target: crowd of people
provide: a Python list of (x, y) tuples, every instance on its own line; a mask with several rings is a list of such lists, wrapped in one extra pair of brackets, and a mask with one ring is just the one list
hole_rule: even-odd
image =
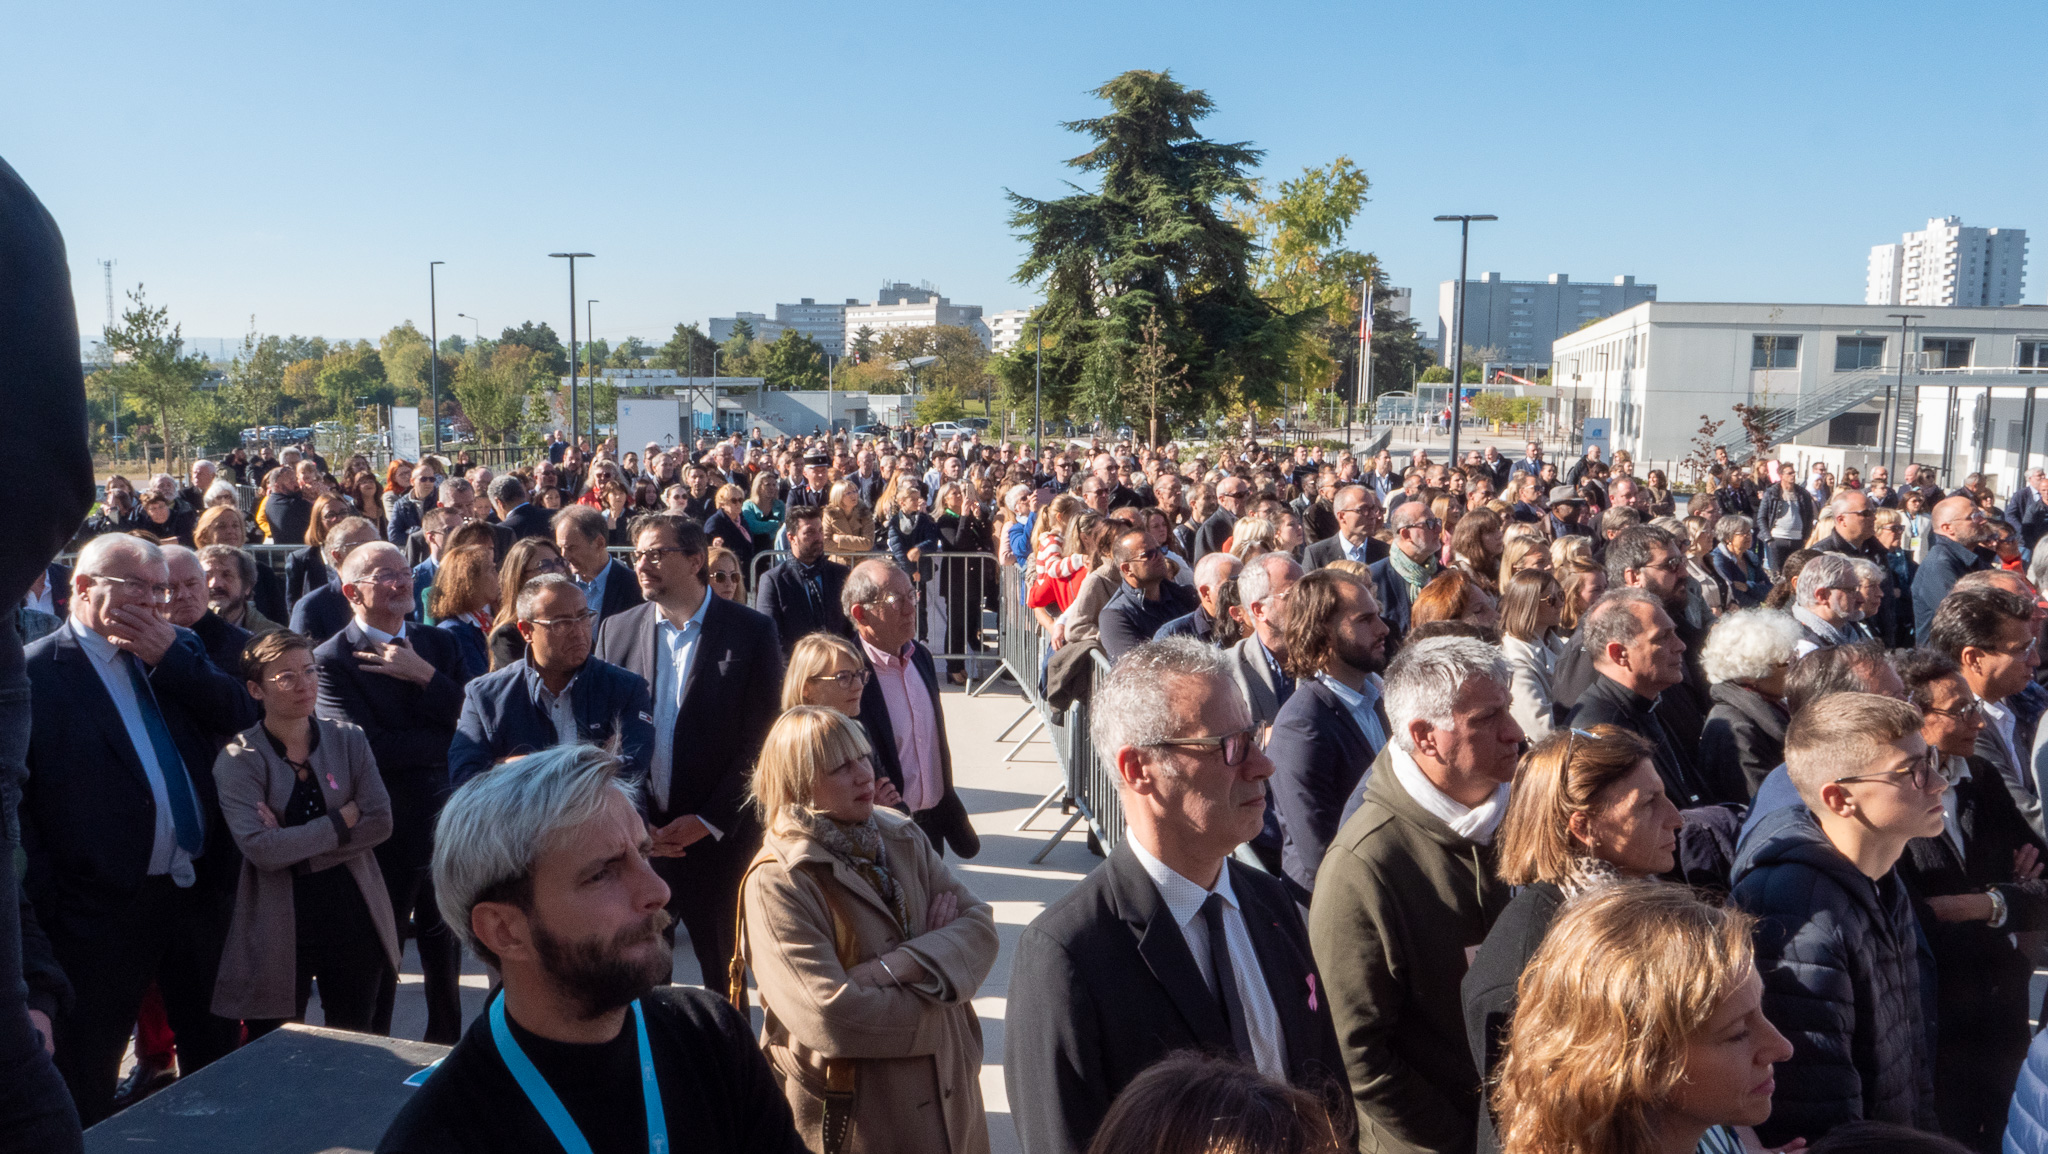
[[(1024, 929), (1010, 974), (1002, 1076), (1025, 1150), (1706, 1151), (2048, 1146), (2048, 1050), (2029, 1081), (2030, 977), (2048, 925), (2040, 783), (2048, 692), (2037, 680), (2048, 476), (2001, 504), (1977, 475), (1949, 494), (1913, 465), (1908, 484), (1723, 462), (1694, 495), (1591, 449), (1562, 475), (1535, 444), (1516, 462), (1489, 448), (1455, 464), (1226, 441), (1209, 449), (1000, 445), (906, 430), (898, 438), (733, 435), (636, 453), (555, 439), (502, 472), (461, 457), (330, 467), (310, 446), (237, 454), (135, 487), (117, 475), (78, 531), (73, 564), (47, 567), (16, 611), (32, 691), (21, 824), (23, 958), (32, 1018), (85, 1125), (293, 1020), (388, 1034), (405, 943), (420, 957), (428, 1040), (455, 1046), (387, 1133), (384, 1150), (643, 1149), (686, 1120), (708, 1149), (986, 1150), (977, 994), (997, 961), (994, 913), (951, 866), (981, 845), (955, 783), (941, 690), (996, 665), (988, 621), (1031, 622), (1046, 699), (1088, 699), (1095, 755), (1113, 770), (1124, 827), (1109, 859)], [(458, 985), (463, 949), (491, 966), (486, 1015), (465, 1023)], [(681, 926), (705, 989), (668, 985)]]

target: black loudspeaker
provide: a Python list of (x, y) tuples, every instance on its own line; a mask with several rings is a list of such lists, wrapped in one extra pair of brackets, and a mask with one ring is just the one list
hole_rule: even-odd
[(416, 1091), (406, 1081), (449, 1052), (444, 1046), (294, 1024), (280, 1028), (85, 1131), (87, 1154), (129, 1154), (142, 1149), (154, 1154), (338, 1154), (373, 1151), (393, 1118)]

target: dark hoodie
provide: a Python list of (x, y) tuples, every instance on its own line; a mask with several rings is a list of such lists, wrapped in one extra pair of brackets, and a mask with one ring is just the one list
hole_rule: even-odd
[(1934, 1103), (1932, 1049), (1932, 959), (1926, 949), (1907, 892), (1896, 869), (1874, 883), (1830, 843), (1803, 804), (1765, 816), (1739, 846), (1733, 872), (1733, 904), (1757, 917), (1756, 961), (1764, 983), (1764, 1014), (1794, 1045), (1794, 1056), (1778, 1066), (1772, 1116), (1757, 1132), (1766, 1146), (1776, 1147), (1801, 1136), (1814, 1143), (1835, 1126), (1855, 1120), (1878, 1120), (1938, 1132)]

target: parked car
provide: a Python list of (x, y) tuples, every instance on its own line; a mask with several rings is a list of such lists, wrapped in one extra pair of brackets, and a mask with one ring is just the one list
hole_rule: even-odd
[(890, 435), (889, 426), (876, 424), (868, 424), (852, 427), (851, 434), (856, 437), (870, 437), (885, 438)]
[(948, 421), (949, 422), (936, 422), (930, 428), (931, 433), (936, 437), (943, 438), (957, 435), (962, 436), (970, 435), (973, 430), (957, 423)]
[(991, 425), (991, 419), (984, 417), (969, 417), (963, 419), (958, 423), (975, 430), (987, 430)]

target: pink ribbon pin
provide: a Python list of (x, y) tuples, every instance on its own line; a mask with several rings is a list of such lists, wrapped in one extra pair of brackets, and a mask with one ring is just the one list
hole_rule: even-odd
[(329, 789), (332, 791), (339, 792), (338, 782), (331, 772), (326, 775), (326, 779)]
[(1318, 1010), (1317, 998), (1316, 977), (1313, 973), (1307, 976), (1308, 996), (1308, 1007), (1312, 1012)]

